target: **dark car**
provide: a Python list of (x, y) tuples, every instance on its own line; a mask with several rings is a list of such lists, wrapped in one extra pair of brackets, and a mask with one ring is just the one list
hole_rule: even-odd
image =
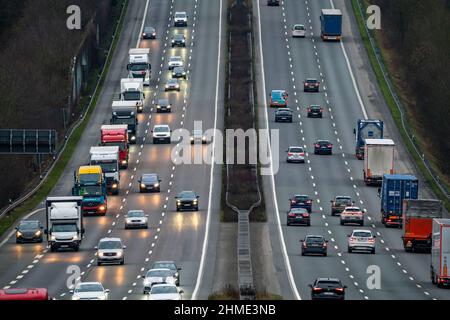
[(289, 198), (290, 204), (290, 208), (302, 208), (307, 209), (307, 210), (310, 214), (312, 210), (312, 199), (307, 195), (302, 195), (296, 194), (298, 195), (294, 195), (290, 200)]
[(321, 106), (317, 105), (312, 105), (307, 108), (307, 117), (310, 118), (322, 118), (323, 116), (323, 109)]
[(180, 66), (178, 67), (174, 67), (172, 71), (172, 78), (182, 78), (186, 79), (186, 72), (184, 68), (185, 67)]
[(323, 236), (317, 235), (307, 235), (304, 239), (299, 241), (302, 243), (301, 254), (303, 256), (309, 254), (320, 254), (324, 256), (327, 256), (327, 252), (328, 242)]
[(157, 114), (158, 113), (167, 112), (171, 112), (172, 106), (169, 102), (169, 100), (167, 99), (159, 99), (156, 105)]
[(345, 300), (345, 290), (348, 286), (343, 285), (339, 279), (333, 278), (317, 278), (313, 284), (308, 286), (311, 288), (311, 300)]
[(331, 215), (333, 216), (337, 214), (339, 214), (347, 207), (352, 207), (354, 203), (351, 197), (349, 196), (335, 196), (335, 198), (331, 200), (330, 199), (331, 205)]
[(140, 188), (140, 192), (142, 193), (149, 192), (160, 192), (160, 184), (161, 180), (157, 174), (151, 173), (149, 174), (143, 174), (139, 180), (138, 180)]
[(182, 191), (182, 192), (178, 194), (179, 195), (175, 197), (176, 201), (176, 210), (179, 211), (189, 210), (198, 211), (199, 206), (198, 205), (198, 200), (199, 196), (193, 191)]
[(279, 0), (267, 0), (267, 5), (270, 6), (279, 6), (280, 2), (279, 4)]
[(310, 214), (306, 209), (302, 208), (291, 208), (287, 213), (287, 226), (289, 226), (293, 224), (298, 224), (310, 226), (311, 224), (310, 218)]
[(151, 27), (144, 27), (142, 37), (142, 39), (156, 39), (156, 32), (155, 28)]
[(43, 228), (38, 220), (22, 220), (16, 228), (16, 243), (36, 242), (43, 243)]
[(182, 34), (175, 34), (172, 38), (172, 39), (171, 43), (172, 47), (178, 46), (181, 47), (185, 47), (185, 44), (186, 40), (184, 35)]
[(178, 286), (180, 285), (180, 275), (179, 271), (183, 270), (182, 269), (182, 268), (177, 266), (174, 261), (157, 261), (155, 262), (154, 262), (151, 268), (152, 269), (168, 269), (172, 271), (173, 275), (176, 279), (176, 281), (175, 285)]
[(288, 108), (279, 108), (281, 109), (277, 109), (275, 113), (275, 122), (288, 122), (292, 123), (293, 119), (292, 121), (293, 114), (292, 111)]
[(304, 82), (304, 91), (307, 92), (319, 92), (320, 83), (317, 79), (313, 78), (307, 78)]
[(319, 140), (315, 142), (314, 147), (314, 154), (320, 154), (331, 155), (332, 153), (332, 146), (333, 146), (331, 142), (327, 140)]

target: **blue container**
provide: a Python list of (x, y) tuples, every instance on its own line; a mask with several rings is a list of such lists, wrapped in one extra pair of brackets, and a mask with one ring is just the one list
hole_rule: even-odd
[(411, 175), (403, 175), (395, 174), (393, 175), (384, 175), (383, 177), (381, 195), (381, 212), (387, 215), (400, 216), (402, 215), (403, 201), (405, 199), (418, 199), (418, 180), (415, 176)]
[(356, 145), (355, 149), (356, 155), (359, 159), (364, 159), (364, 148), (366, 139), (382, 139), (385, 137), (383, 136), (384, 126), (383, 121), (379, 120), (366, 120), (358, 119), (357, 124), (355, 131)]
[(334, 37), (342, 35), (342, 12), (338, 9), (322, 9), (320, 18), (321, 22), (321, 33), (322, 37), (325, 36), (329, 36)]

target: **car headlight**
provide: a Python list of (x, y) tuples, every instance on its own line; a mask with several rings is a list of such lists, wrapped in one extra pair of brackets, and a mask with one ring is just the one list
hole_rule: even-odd
[(162, 107), (159, 105), (157, 105), (157, 109), (160, 109)]
[(196, 199), (194, 199), (193, 202), (195, 204), (199, 201)]
[(181, 204), (181, 200), (177, 200), (177, 204)]
[(133, 141), (137, 139), (136, 138), (135, 136), (131, 136), (131, 140)]
[(118, 187), (118, 185), (116, 183), (112, 185), (112, 189), (113, 187), (114, 189)]
[(190, 140), (193, 141), (194, 139), (194, 137), (190, 137)]
[(124, 252), (120, 251), (118, 253), (117, 251), (117, 256), (120, 257), (124, 254), (122, 253)]
[(186, 75), (186, 72), (182, 72), (183, 75)]
[(177, 272), (173, 275), (176, 277), (180, 276), (179, 275), (179, 273)]
[(122, 164), (126, 164), (127, 162), (127, 160), (122, 160), (121, 162)]
[(202, 137), (202, 140), (205, 141), (206, 139), (206, 137)]
[(154, 33), (152, 33), (153, 36), (157, 36), (156, 35), (155, 31)]
[(100, 205), (99, 210), (102, 211), (106, 210), (106, 207), (105, 206), (101, 206)]
[(72, 300), (80, 300), (80, 297), (78, 296), (72, 296)]
[(176, 88), (179, 88), (179, 84), (176, 84)]
[(169, 85), (167, 84), (164, 86), (167, 88), (169, 88)]
[(141, 183), (140, 187), (141, 185), (141, 188), (145, 188), (147, 186), (145, 184)]
[(98, 256), (101, 257), (105, 256), (104, 255), (103, 252), (98, 252)]
[(53, 234), (50, 238), (51, 241), (55, 241), (56, 239), (56, 238)]
[(17, 231), (16, 234), (17, 237), (21, 237), (22, 235), (23, 234), (19, 231)]
[(159, 187), (159, 183), (155, 183), (154, 186), (155, 187)]
[(143, 36), (146, 36), (146, 33), (143, 33)]
[(72, 239), (72, 240), (76, 241), (80, 239), (79, 238), (76, 234)]

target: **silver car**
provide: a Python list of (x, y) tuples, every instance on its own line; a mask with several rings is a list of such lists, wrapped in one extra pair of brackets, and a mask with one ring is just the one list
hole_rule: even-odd
[(171, 56), (169, 59), (168, 66), (169, 70), (171, 70), (175, 67), (183, 67), (183, 61), (181, 56)]
[(292, 29), (292, 37), (306, 37), (306, 29), (304, 25), (302, 24), (295, 24)]
[(148, 229), (148, 215), (145, 214), (143, 210), (130, 210), (125, 217), (125, 229), (134, 228), (143, 228)]
[(144, 285), (143, 293), (147, 295), (150, 291), (153, 285), (160, 284), (176, 284), (176, 279), (173, 274), (173, 272), (169, 269), (165, 268), (161, 268), (159, 269), (152, 269), (147, 272), (146, 275), (141, 276), (141, 278), (145, 279), (143, 281), (143, 287)]
[(352, 234), (348, 235), (348, 252), (351, 253), (356, 250), (361, 251), (369, 251), (373, 254), (375, 254), (375, 240), (376, 236), (372, 234), (371, 230), (353, 230)]
[(293, 162), (297, 162), (304, 163), (305, 161), (305, 153), (303, 148), (298, 146), (291, 146), (287, 151), (287, 161), (288, 163)]
[(148, 298), (150, 300), (182, 300), (182, 296), (183, 290), (179, 290), (174, 284), (155, 284), (157, 285), (153, 285), (150, 291)]
[(165, 86), (165, 91), (170, 91), (174, 90), (179, 92), (180, 90), (180, 85), (178, 80), (173, 78), (172, 78), (168, 80)]
[(97, 251), (97, 265), (99, 266), (104, 263), (112, 264), (116, 264), (118, 263), (122, 265), (124, 264), (124, 250), (127, 247), (123, 245), (120, 238), (111, 238), (107, 237), (100, 240), (98, 246), (94, 247)]

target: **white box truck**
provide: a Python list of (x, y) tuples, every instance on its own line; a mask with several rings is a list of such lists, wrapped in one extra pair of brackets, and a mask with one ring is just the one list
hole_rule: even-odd
[(450, 275), (449, 271), (450, 263), (450, 219), (433, 219), (432, 234), (431, 263), (430, 272), (431, 270), (431, 277), (432, 283), (438, 286), (446, 286), (450, 285)]
[(389, 139), (365, 139), (364, 162), (364, 167), (363, 172), (366, 185), (381, 185), (384, 174), (394, 174), (394, 160), (395, 144), (393, 140)]
[(64, 197), (48, 197), (46, 200), (46, 227), (45, 232), (50, 250), (53, 252), (61, 248), (69, 248), (78, 251), (83, 237), (84, 231), (82, 209), (82, 203), (83, 197), (79, 196), (68, 196)]
[(129, 50), (129, 62), (127, 66), (127, 70), (129, 71), (129, 78), (138, 78), (143, 79), (143, 84), (148, 87), (150, 83), (151, 74), (150, 53), (150, 48), (133, 48)]
[(145, 96), (144, 92), (143, 83), (143, 79), (136, 78), (136, 79), (127, 78), (123, 78), (121, 81), (121, 86), (120, 101), (130, 101), (135, 103), (137, 108), (138, 114), (143, 112)]
[(96, 147), (94, 146), (90, 148), (90, 165), (100, 165), (105, 176), (106, 182), (106, 188), (108, 193), (115, 195), (119, 194), (120, 179), (119, 168), (119, 146), (100, 146)]

